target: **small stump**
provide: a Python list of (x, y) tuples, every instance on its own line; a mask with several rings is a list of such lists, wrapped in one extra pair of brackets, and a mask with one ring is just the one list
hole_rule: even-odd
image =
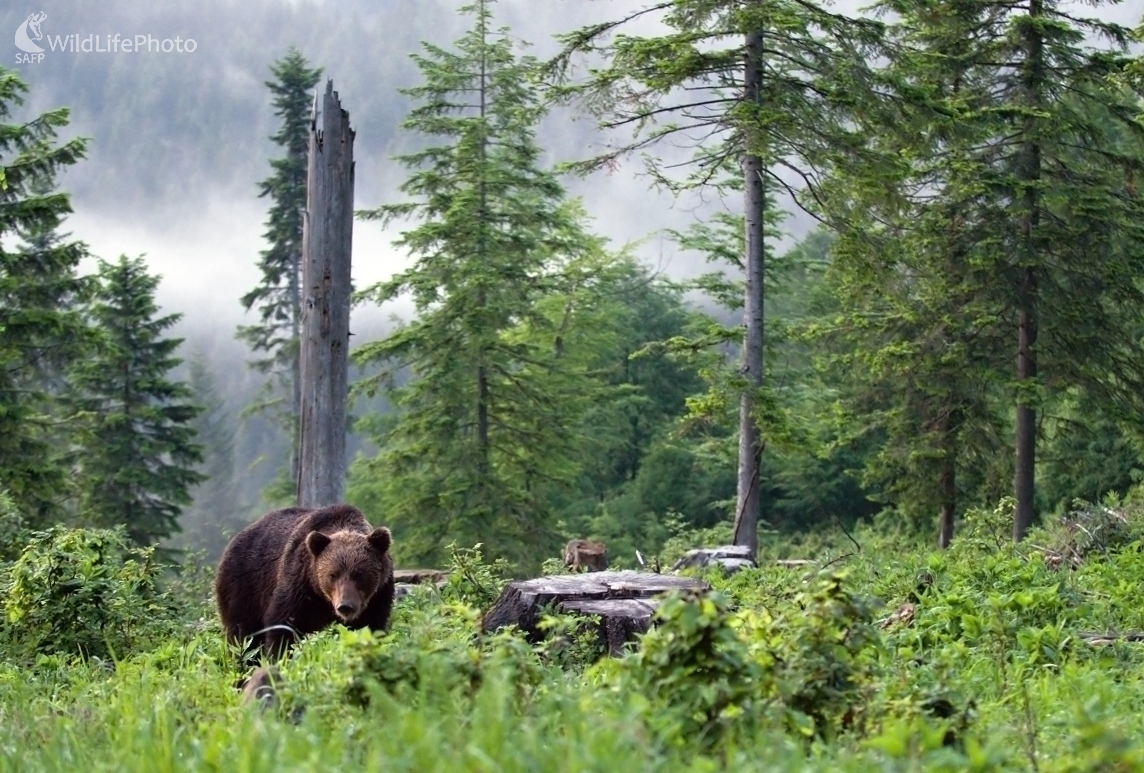
[(251, 674), (241, 687), (242, 697), (242, 703), (246, 705), (255, 704), (262, 711), (276, 707), (277, 699), (275, 687), (281, 680), (277, 670), (271, 667), (260, 667)]
[(600, 642), (611, 655), (619, 654), (626, 643), (647, 630), (658, 603), (654, 597), (672, 590), (706, 591), (707, 584), (693, 578), (627, 571), (611, 571), (568, 575), (559, 575), (513, 582), (506, 586), (498, 600), (482, 619), (482, 631), (491, 632), (509, 625), (517, 625), (531, 641), (539, 641), (542, 635), (537, 626), (544, 609), (549, 606), (559, 612), (567, 612), (598, 618)]

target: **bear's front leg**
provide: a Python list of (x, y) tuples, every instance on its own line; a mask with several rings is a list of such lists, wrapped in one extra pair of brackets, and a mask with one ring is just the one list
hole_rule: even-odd
[(264, 627), (259, 633), (258, 639), (263, 655), (269, 659), (278, 659), (284, 656), (291, 646), (301, 637), (302, 633), (293, 617), (292, 610), (296, 605), (292, 604), (287, 594), (280, 591), (274, 594), (264, 619)]

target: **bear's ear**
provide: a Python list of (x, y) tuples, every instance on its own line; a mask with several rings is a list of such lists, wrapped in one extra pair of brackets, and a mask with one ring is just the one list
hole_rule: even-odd
[(331, 542), (330, 537), (318, 531), (312, 531), (307, 535), (306, 544), (309, 551), (314, 557), (318, 557), (321, 553)]
[(380, 555), (384, 555), (388, 550), (391, 545), (392, 540), (391, 533), (387, 527), (378, 527), (369, 535), (368, 540), (371, 545)]

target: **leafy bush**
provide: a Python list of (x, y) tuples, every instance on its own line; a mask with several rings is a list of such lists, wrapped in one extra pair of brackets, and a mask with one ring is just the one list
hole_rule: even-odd
[(156, 588), (160, 569), (155, 565), (152, 548), (132, 548), (122, 530), (56, 528), (34, 534), (8, 572), (4, 597), (5, 624), (0, 631), (0, 642), (11, 657), (26, 660), (37, 655), (60, 654), (102, 659), (119, 657), (154, 642), (170, 632), (174, 616), (172, 601)]
[(480, 608), (484, 608), (492, 604), (498, 597), (504, 584), (510, 576), (510, 565), (503, 557), (490, 564), (484, 562), (480, 543), (471, 548), (461, 548), (451, 543), (448, 547), (450, 554), (447, 579), (441, 589), (441, 597), (447, 601), (467, 604)]
[(872, 608), (845, 588), (843, 573), (820, 578), (813, 588), (800, 592), (777, 615), (761, 609), (732, 612), (730, 600), (720, 592), (672, 596), (663, 602), (656, 615), (661, 624), (646, 635), (639, 650), (626, 660), (622, 672), (629, 689), (646, 697), (650, 705), (645, 714), (660, 736), (677, 744), (700, 738), (712, 744), (743, 720), (779, 722), (801, 738), (828, 737), (855, 725), (871, 683), (879, 668), (880, 639), (872, 623)]

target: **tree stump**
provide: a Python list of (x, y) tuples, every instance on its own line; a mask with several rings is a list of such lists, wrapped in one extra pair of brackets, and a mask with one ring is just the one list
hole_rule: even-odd
[(533, 643), (543, 638), (536, 625), (546, 608), (559, 612), (568, 612), (597, 618), (600, 642), (611, 655), (619, 654), (625, 645), (638, 634), (646, 632), (658, 603), (654, 596), (673, 590), (706, 591), (707, 584), (693, 578), (627, 571), (612, 571), (552, 576), (513, 582), (506, 586), (498, 600), (482, 619), (482, 631), (491, 632), (509, 625), (517, 625)]

